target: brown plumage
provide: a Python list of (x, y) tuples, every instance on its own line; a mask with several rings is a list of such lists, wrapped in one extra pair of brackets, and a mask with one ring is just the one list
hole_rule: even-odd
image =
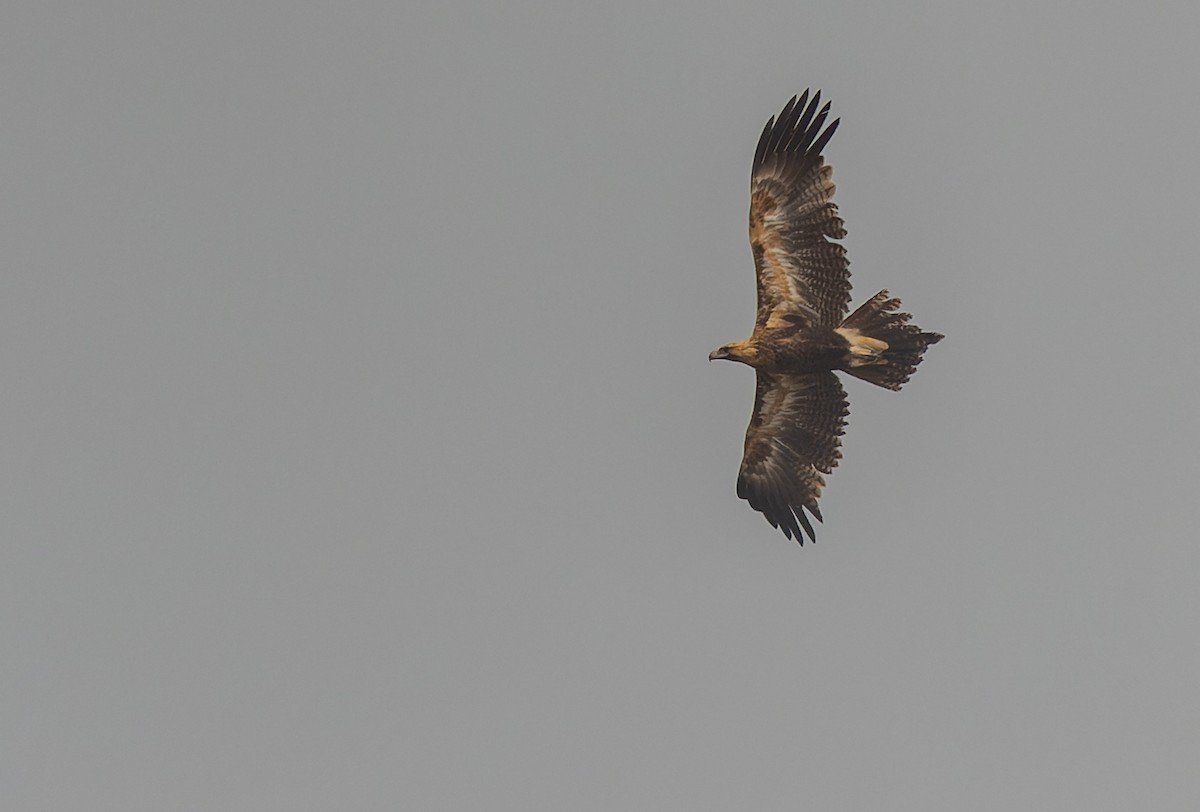
[(757, 369), (757, 390), (736, 491), (789, 538), (816, 540), (808, 514), (822, 521), (818, 502), (825, 480), (841, 458), (840, 441), (849, 409), (836, 369), (888, 389), (899, 390), (913, 373), (927, 347), (944, 337), (909, 324), (911, 315), (897, 311), (901, 302), (882, 290), (847, 317), (850, 296), (849, 265), (844, 248), (834, 241), (847, 235), (833, 199), (832, 169), (821, 154), (840, 122), (825, 124), (831, 105), (820, 106), (820, 91), (811, 98), (807, 92), (790, 100), (778, 117), (767, 121), (755, 153), (751, 181), (750, 238), (757, 272), (758, 312), (751, 339), (719, 347), (708, 357), (743, 362)]

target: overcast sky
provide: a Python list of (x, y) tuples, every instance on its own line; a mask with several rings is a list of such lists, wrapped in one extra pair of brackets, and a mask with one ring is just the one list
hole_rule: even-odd
[[(1181, 3), (609, 2), (599, 3), (8, 3), (0, 28), (0, 477), (0, 807), (16, 810), (1107, 810), (1200, 808), (1200, 576), (1197, 315), (1200, 257), (1200, 5)], [(763, 122), (806, 86), (831, 98), (842, 125), (825, 153), (834, 168), (857, 302), (887, 286), (926, 329), (947, 334), (901, 394), (847, 380), (851, 411), (842, 465), (828, 481), (816, 546), (790, 543), (733, 493), (755, 377), (745, 366), (708, 363), (709, 350), (750, 334), (755, 288), (746, 231), (749, 163)]]

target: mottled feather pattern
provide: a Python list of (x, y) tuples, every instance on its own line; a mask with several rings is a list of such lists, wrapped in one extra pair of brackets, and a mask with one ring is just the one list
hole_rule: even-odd
[(822, 131), (829, 109), (828, 103), (817, 112), (820, 100), (819, 91), (809, 103), (808, 94), (792, 99), (777, 120), (772, 118), (763, 130), (752, 171), (751, 186), (750, 238), (755, 257), (759, 291), (758, 324), (777, 323), (780, 313), (806, 307), (818, 317), (820, 325), (835, 326), (844, 318), (850, 299), (849, 270), (844, 248), (828, 240), (845, 238), (847, 232), (832, 200), (836, 188), (832, 181), (832, 167), (824, 163), (820, 153), (838, 126), (837, 119)]

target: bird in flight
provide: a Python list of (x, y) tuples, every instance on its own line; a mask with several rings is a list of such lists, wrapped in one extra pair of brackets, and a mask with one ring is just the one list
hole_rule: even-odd
[(749, 233), (757, 275), (757, 319), (750, 339), (718, 347), (708, 358), (738, 361), (756, 368), (757, 390), (737, 483), (737, 494), (789, 538), (816, 540), (809, 514), (823, 522), (817, 502), (828, 475), (841, 459), (840, 442), (848, 413), (847, 398), (835, 369), (890, 390), (899, 390), (914, 372), (928, 346), (944, 337), (910, 324), (911, 316), (898, 310), (902, 303), (883, 289), (847, 317), (851, 289), (846, 251), (837, 241), (847, 234), (833, 199), (832, 167), (821, 156), (841, 119), (826, 123), (831, 104), (820, 105), (820, 91), (810, 98), (807, 89), (767, 122), (759, 140), (752, 167)]

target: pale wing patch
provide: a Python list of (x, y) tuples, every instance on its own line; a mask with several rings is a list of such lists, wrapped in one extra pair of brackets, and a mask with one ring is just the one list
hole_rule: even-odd
[(857, 328), (840, 327), (835, 329), (837, 333), (847, 340), (850, 346), (850, 367), (856, 367), (887, 363), (883, 355), (889, 348), (889, 344), (885, 341), (862, 334)]
[(777, 309), (802, 300), (803, 293), (798, 284), (798, 271), (783, 244), (777, 200), (764, 190), (755, 190), (751, 197), (750, 240), (755, 257), (758, 276), (760, 318), (765, 313), (774, 318)]

